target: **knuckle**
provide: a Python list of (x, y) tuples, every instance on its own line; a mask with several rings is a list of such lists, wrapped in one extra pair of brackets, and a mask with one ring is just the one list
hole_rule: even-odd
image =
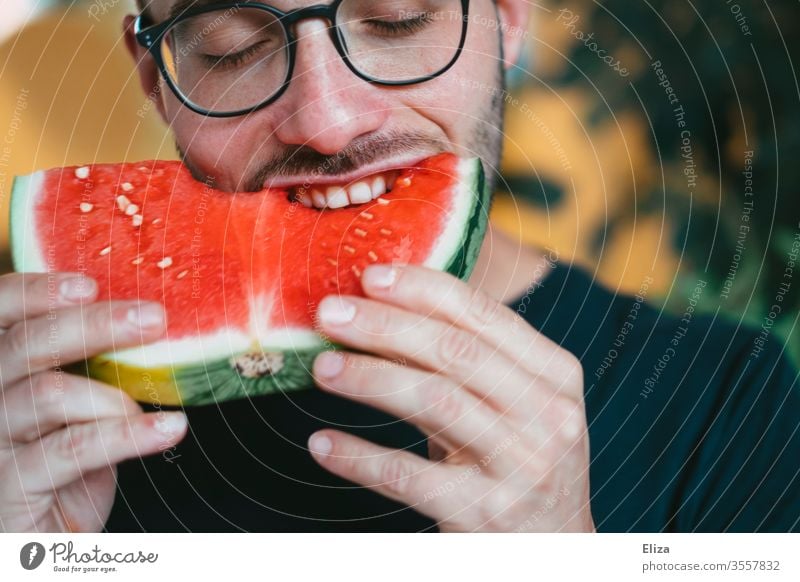
[(484, 513), (483, 518), (489, 528), (493, 529), (504, 521), (504, 516), (513, 510), (514, 506), (517, 502), (518, 495), (507, 486), (502, 486), (497, 488), (486, 496), (481, 506)]
[(479, 362), (479, 346), (477, 337), (473, 335), (463, 331), (455, 329), (450, 329), (441, 337), (438, 343), (438, 350), (439, 364), (442, 366), (449, 366), (456, 364), (460, 361), (470, 362), (471, 366)]
[(86, 457), (89, 453), (94, 443), (95, 429), (95, 424), (75, 424), (67, 428), (56, 433), (52, 438), (52, 444), (54, 453), (60, 458), (70, 460), (79, 460)]
[(30, 338), (30, 331), (28, 327), (22, 323), (17, 323), (8, 330), (4, 336), (7, 348), (12, 357), (16, 359), (22, 358), (27, 359), (30, 345), (32, 338)]
[(445, 388), (438, 386), (420, 386), (419, 391), (422, 402), (422, 410), (425, 415), (436, 421), (437, 426), (447, 427), (459, 421), (465, 412), (462, 400), (458, 398), (457, 389), (449, 387)]
[(337, 449), (334, 445), (334, 450), (328, 461), (331, 466), (336, 467), (337, 473), (353, 479), (353, 476), (361, 474), (363, 467), (361, 466), (359, 457), (342, 447)]
[(563, 384), (570, 384), (583, 381), (583, 367), (579, 359), (571, 353), (562, 349), (556, 356), (560, 382)]
[(585, 414), (579, 403), (577, 403), (566, 397), (556, 396), (551, 404), (549, 413), (555, 437), (555, 442), (559, 444), (561, 449), (570, 447), (581, 440), (585, 435), (587, 428)]
[(473, 290), (469, 299), (469, 313), (473, 324), (481, 328), (489, 326), (493, 324), (497, 321), (499, 304), (495, 301), (487, 294), (479, 290)]
[(552, 498), (557, 494), (559, 487), (556, 477), (556, 471), (551, 471), (543, 475), (538, 475), (534, 477), (531, 489), (539, 499), (548, 499)]
[(85, 337), (100, 338), (105, 338), (108, 334), (111, 328), (112, 323), (111, 304), (97, 304), (85, 310), (83, 318), (80, 324)]
[(50, 274), (34, 276), (30, 274), (23, 275), (19, 284), (28, 301), (41, 302), (50, 301), (54, 304), (57, 293), (56, 286), (58, 278), (56, 274)]
[(366, 318), (361, 323), (370, 335), (381, 336), (385, 336), (395, 331), (395, 317), (390, 309), (381, 308), (372, 310)]
[(111, 446), (115, 446), (132, 443), (135, 439), (134, 434), (134, 429), (131, 423), (126, 420), (117, 420), (112, 423), (112, 429), (110, 437), (107, 444)]
[(63, 381), (53, 370), (32, 375), (29, 380), (34, 406), (37, 410), (57, 410), (63, 407), (65, 399), (65, 385)]
[(409, 491), (413, 474), (413, 468), (409, 462), (401, 455), (395, 455), (386, 460), (381, 469), (380, 476), (380, 485), (384, 487), (390, 492), (397, 496), (404, 496)]

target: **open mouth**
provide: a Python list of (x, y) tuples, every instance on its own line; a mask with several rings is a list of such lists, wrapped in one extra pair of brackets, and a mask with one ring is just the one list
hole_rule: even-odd
[(394, 187), (400, 174), (400, 170), (390, 170), (373, 174), (348, 183), (315, 184), (291, 188), (290, 198), (308, 208), (325, 209), (336, 209), (368, 203), (391, 191)]

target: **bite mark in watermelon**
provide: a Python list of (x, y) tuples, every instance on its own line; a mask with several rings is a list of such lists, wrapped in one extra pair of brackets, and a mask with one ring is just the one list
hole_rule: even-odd
[(184, 165), (173, 160), (58, 168), (15, 178), (11, 203), (11, 241), (15, 270), (26, 272), (83, 272), (97, 280), (101, 299), (137, 299), (163, 302), (168, 317), (165, 338), (147, 346), (104, 354), (87, 362), (89, 375), (121, 388), (140, 401), (170, 405), (196, 405), (314, 386), (310, 373), (312, 361), (320, 351), (333, 347), (314, 331), (315, 310), (323, 297), (330, 294), (363, 295), (359, 278), (367, 265), (375, 263), (422, 264), (467, 279), (472, 271), (486, 230), (489, 198), (480, 161), (441, 153), (401, 172), (392, 191), (369, 203), (321, 212), (292, 201), (288, 191), (275, 189), (252, 193), (227, 193), (194, 180)]

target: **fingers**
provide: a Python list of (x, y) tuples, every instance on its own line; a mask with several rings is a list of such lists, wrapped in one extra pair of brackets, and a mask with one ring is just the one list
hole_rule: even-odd
[(53, 490), (73, 482), (84, 474), (117, 464), (127, 459), (149, 455), (173, 446), (185, 436), (187, 426), (185, 414), (178, 412), (161, 412), (100, 420), (96, 422), (71, 425), (64, 429), (50, 434), (39, 440), (14, 449), (14, 455), (24, 490), (30, 493), (39, 493)]
[(433, 463), (409, 452), (389, 449), (339, 431), (325, 430), (313, 434), (309, 440), (309, 448), (313, 457), (323, 468), (345, 479), (372, 489), (384, 496), (409, 506), (433, 519), (440, 520), (458, 511), (459, 502), (451, 495), (437, 495), (442, 489), (464, 477), (457, 467)]
[(501, 413), (509, 411), (523, 399), (533, 400), (547, 398), (545, 394), (537, 395), (533, 388), (535, 378), (516, 361), (487, 344), (475, 335), (442, 321), (371, 300), (355, 297), (331, 297), (326, 298), (320, 303), (318, 314), (322, 328), (332, 340), (362, 350), (394, 358), (408, 358), (422, 367), (448, 378), (471, 391), (481, 400), (489, 399)]
[(77, 307), (64, 308), (47, 315), (17, 323), (0, 337), (0, 382), (6, 386), (23, 378), (54, 367), (80, 361), (101, 353), (154, 341), (162, 335), (165, 325), (163, 307), (157, 303), (112, 301)]
[[(503, 418), (473, 395), (452, 382), (415, 368), (364, 355), (336, 352), (323, 352), (314, 361), (314, 374), (319, 386), (327, 391), (379, 409), (418, 426), (429, 436), (446, 442), (450, 451), (459, 452), (466, 448), (480, 458), (488, 454), (513, 432)], [(511, 470), (517, 463), (509, 458)], [(497, 463), (499, 469), (503, 468), (503, 461)]]
[(94, 421), (98, 419), (129, 416), (140, 414), (142, 409), (132, 398), (122, 391), (86, 378), (49, 370), (24, 379), (0, 394), (0, 422), (7, 430), (0, 434), (0, 442), (29, 442), (69, 424)]
[(67, 273), (11, 273), (0, 277), (0, 328), (6, 328), (24, 319), (39, 316), (56, 309), (90, 302), (97, 296), (97, 286), (94, 280), (79, 274)]
[(519, 315), (481, 291), (473, 288), (449, 274), (414, 265), (395, 266), (383, 265), (372, 265), (365, 270), (362, 279), (362, 286), (368, 296), (422, 315), (439, 319), (450, 323), (481, 338), (487, 344), (493, 346), (533, 374), (543, 374), (561, 380), (574, 372), (574, 360), (557, 344), (536, 330)]

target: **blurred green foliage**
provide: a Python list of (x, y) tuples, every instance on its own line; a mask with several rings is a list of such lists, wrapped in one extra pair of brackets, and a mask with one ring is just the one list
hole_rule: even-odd
[[(584, 90), (596, 105), (588, 125), (628, 112), (639, 116), (650, 130), (651, 148), (659, 166), (647, 169), (659, 177), (647, 192), (637, 191), (629, 208), (621, 209), (617, 219), (664, 212), (673, 226), (671, 237), (681, 266), (675, 288), (663, 301), (675, 312), (685, 309), (688, 294), (700, 278), (709, 282), (701, 304), (705, 311), (716, 311), (760, 327), (775, 303), (781, 308), (772, 330), (787, 340), (794, 359), (800, 362), (800, 334), (793, 333), (800, 306), (800, 263), (791, 272), (789, 260), (795, 238), (800, 232), (800, 89), (796, 67), (800, 60), (800, 4), (794, 0), (644, 0), (607, 0), (600, 2), (551, 2), (546, 5), (555, 13), (566, 8), (581, 16), (580, 29), (593, 32), (599, 47), (633, 65), (629, 77), (621, 77), (582, 42), (572, 43), (565, 65), (542, 80), (551, 86)], [(698, 181), (696, 189), (689, 188), (683, 172), (688, 161), (680, 156), (686, 135), (676, 122), (675, 103), (671, 104), (652, 66), (659, 61), (684, 111)], [(752, 169), (753, 197), (745, 197), (745, 154), (753, 150)], [(753, 201), (752, 210), (744, 219), (746, 200)], [(597, 233), (598, 245), (605, 239), (604, 233)]]

